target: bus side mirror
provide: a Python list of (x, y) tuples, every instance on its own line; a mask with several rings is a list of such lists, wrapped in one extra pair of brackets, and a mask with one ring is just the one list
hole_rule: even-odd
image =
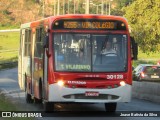
[(44, 42), (43, 47), (45, 48), (49, 48), (49, 36), (47, 34), (44, 38)]
[(133, 37), (129, 37), (131, 38), (131, 44), (132, 56), (132, 60), (137, 60), (138, 56), (138, 44), (136, 43), (134, 38)]

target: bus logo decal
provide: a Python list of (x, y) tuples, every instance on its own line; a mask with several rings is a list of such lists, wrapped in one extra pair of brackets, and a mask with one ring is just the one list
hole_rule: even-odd
[(87, 83), (84, 81), (68, 81), (68, 84), (79, 84), (83, 85)]

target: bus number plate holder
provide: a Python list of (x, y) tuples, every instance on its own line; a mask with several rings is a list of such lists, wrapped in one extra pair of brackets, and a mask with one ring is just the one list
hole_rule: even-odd
[(90, 91), (86, 91), (85, 94), (85, 96), (96, 96), (94, 97), (99, 96), (99, 92)]

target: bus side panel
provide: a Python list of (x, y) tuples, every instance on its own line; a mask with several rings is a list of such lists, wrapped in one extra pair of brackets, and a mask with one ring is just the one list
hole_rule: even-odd
[(44, 99), (47, 100), (48, 100), (48, 58), (46, 53), (47, 49), (46, 47), (44, 51), (43, 64), (44, 62), (43, 67), (43, 76), (44, 74), (43, 79), (43, 91)]
[(23, 57), (24, 53), (24, 48), (23, 50), (24, 46), (25, 32), (25, 30), (23, 29), (20, 34), (21, 34), (20, 39), (20, 46), (19, 50), (18, 65), (18, 81), (20, 89), (23, 90), (25, 89), (24, 79), (23, 72), (23, 59), (24, 55)]
[(44, 52), (43, 43), (45, 34), (44, 29), (44, 27), (37, 27), (36, 30), (36, 34), (33, 34), (33, 38), (32, 47), (33, 47), (32, 52), (32, 93), (33, 93), (35, 98), (42, 99), (42, 97), (43, 93), (42, 93), (44, 89), (43, 84), (44, 86), (43, 77), (44, 72), (43, 65), (43, 58), (44, 54), (43, 50)]

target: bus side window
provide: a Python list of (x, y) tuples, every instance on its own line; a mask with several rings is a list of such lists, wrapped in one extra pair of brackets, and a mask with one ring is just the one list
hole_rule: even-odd
[(26, 28), (25, 33), (25, 41), (24, 39), (25, 43), (25, 49), (24, 56), (30, 56), (31, 52), (31, 30), (27, 30)]
[(43, 52), (42, 54), (43, 50), (42, 52), (43, 48), (43, 41), (45, 36), (44, 33), (44, 29), (43, 28), (40, 28), (36, 29), (36, 34), (35, 47), (35, 57), (42, 58), (43, 56), (42, 57)]

